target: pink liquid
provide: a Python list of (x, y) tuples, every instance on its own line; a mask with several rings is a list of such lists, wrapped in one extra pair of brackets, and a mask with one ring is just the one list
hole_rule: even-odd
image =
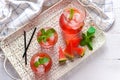
[[(41, 47), (45, 48), (49, 48), (54, 46), (56, 43), (58, 39), (58, 35), (56, 31), (51, 37), (46, 40), (46, 42), (43, 41), (39, 43)], [(41, 32), (39, 31), (37, 35), (37, 39), (40, 35), (41, 37)], [(46, 27), (45, 30), (51, 29), (52, 28)]]
[(78, 38), (82, 29), (84, 25), (85, 13), (86, 12), (81, 10), (81, 11), (76, 10), (78, 9), (73, 9), (74, 11), (74, 15), (71, 21), (69, 18), (70, 14), (70, 9), (66, 9), (63, 13), (64, 14), (61, 14), (59, 22), (61, 28), (63, 32), (63, 36), (66, 42), (67, 41), (68, 41), (72, 39), (73, 38), (77, 37)]

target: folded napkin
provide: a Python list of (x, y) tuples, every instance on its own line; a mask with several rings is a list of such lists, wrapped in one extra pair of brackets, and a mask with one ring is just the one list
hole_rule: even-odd
[[(46, 6), (50, 6), (56, 2), (60, 0), (0, 0), (0, 39), (4, 38), (6, 36), (17, 29), (18, 28), (23, 25), (27, 22), (34, 18), (37, 14), (39, 14), (42, 8), (44, 2), (45, 7)], [(111, 0), (79, 0), (85, 5), (89, 5), (87, 4), (94, 5), (97, 10), (100, 6), (101, 10), (103, 10), (103, 14), (109, 16), (106, 18), (102, 18), (102, 22), (99, 21), (100, 20), (100, 16), (99, 16), (98, 12), (95, 13), (96, 10), (95, 11), (92, 7), (88, 7), (87, 6), (88, 10), (92, 16), (94, 21), (98, 21), (96, 23), (101, 24), (100, 27), (103, 30), (107, 31), (112, 25), (114, 21), (112, 2)], [(100, 12), (100, 9), (99, 10)], [(97, 19), (99, 20), (96, 20)]]

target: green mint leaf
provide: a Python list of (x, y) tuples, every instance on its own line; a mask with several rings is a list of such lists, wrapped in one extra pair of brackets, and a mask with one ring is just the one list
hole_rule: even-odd
[(49, 28), (46, 32), (46, 34), (53, 33), (55, 33), (55, 31), (52, 27), (50, 30)]
[(43, 57), (43, 62), (45, 63), (49, 62), (50, 59), (45, 57), (44, 59)]
[(93, 45), (92, 44), (93, 38), (96, 36), (94, 36), (96, 29), (92, 26), (91, 26), (86, 33), (87, 34), (82, 33), (82, 41), (81, 39), (80, 45), (83, 46), (88, 45), (86, 46), (90, 49), (88, 50), (93, 50)]
[(40, 64), (45, 64), (47, 61), (48, 63), (50, 59), (45, 57), (44, 58), (40, 58), (39, 61)]
[(55, 33), (55, 29), (51, 28), (52, 29), (48, 29), (53, 33)]
[(40, 31), (41, 31), (42, 35), (45, 35), (46, 31), (45, 33), (45, 29), (42, 28)]
[(85, 46), (87, 44), (86, 40), (87, 36), (83, 33), (82, 34), (82, 39), (80, 43), (81, 46)]
[(96, 37), (94, 35), (89, 38), (91, 42), (94, 40), (92, 39)]
[(72, 19), (74, 14), (74, 9), (70, 9), (70, 14), (69, 19)]
[(42, 37), (40, 35), (37, 39), (38, 42), (41, 42), (42, 41)]
[(87, 45), (89, 49), (89, 50), (93, 50), (92, 42), (88, 42)]
[(88, 29), (87, 34), (88, 38), (89, 37), (93, 36), (95, 32), (95, 28), (92, 26)]
[(42, 35), (38, 37), (37, 40), (39, 42), (43, 41), (46, 42), (46, 36), (44, 35)]
[(54, 35), (55, 31), (52, 27), (50, 30), (49, 28), (46, 32), (46, 34), (47, 38), (48, 38)]
[(86, 36), (83, 32), (82, 34), (82, 38), (85, 39), (86, 37)]
[(43, 42), (46, 42), (47, 38), (45, 35), (43, 38)]
[(48, 38), (49, 38), (55, 34), (53, 33), (49, 33), (45, 36)]
[(39, 58), (38, 61), (37, 60), (34, 64), (35, 67), (39, 67), (38, 66), (46, 63), (50, 61), (50, 59), (45, 57), (43, 58)]
[(87, 36), (86, 37), (85, 41), (88, 43), (92, 40)]
[(38, 60), (40, 64), (44, 64), (43, 59), (44, 58), (39, 58), (39, 60)]
[(46, 32), (45, 29), (41, 28), (43, 29), (40, 30), (42, 34), (37, 38), (38, 43), (39, 42), (44, 41), (42, 42), (46, 42), (48, 38), (52, 36), (55, 32), (55, 31), (52, 27), (50, 30), (49, 28)]
[(39, 61), (36, 61), (34, 64), (35, 67), (38, 67), (40, 65)]
[(85, 46), (87, 44), (85, 40), (83, 40), (85, 39), (81, 40), (80, 44), (81, 46)]
[(39, 42), (43, 41), (46, 42), (46, 34), (45, 29), (42, 28), (40, 31), (41, 31), (41, 35), (37, 38), (38, 43)]

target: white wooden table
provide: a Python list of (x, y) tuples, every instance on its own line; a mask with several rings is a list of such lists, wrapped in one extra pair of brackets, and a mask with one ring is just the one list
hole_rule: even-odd
[[(88, 58), (80, 64), (78, 69), (72, 72), (65, 80), (120, 80), (120, 0), (113, 0), (114, 4), (113, 7), (115, 15), (116, 21), (114, 25), (113, 26), (110, 31), (105, 33), (106, 37), (106, 42), (103, 46), (102, 48), (101, 48)], [(4, 60), (0, 59), (0, 80), (12, 80), (5, 72), (3, 68), (3, 61)], [(7, 62), (9, 72), (16, 76), (17, 76), (13, 68), (9, 62)], [(0, 53), (2, 53), (1, 51)]]

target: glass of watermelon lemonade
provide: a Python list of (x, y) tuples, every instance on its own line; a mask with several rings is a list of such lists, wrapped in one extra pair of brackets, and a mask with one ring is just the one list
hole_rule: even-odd
[(56, 43), (58, 39), (58, 35), (55, 29), (50, 27), (44, 27), (46, 28), (42, 28), (38, 31), (37, 35), (37, 39), (38, 43), (42, 46), (41, 47), (45, 48), (49, 48), (54, 46)]
[(86, 16), (86, 14), (85, 10), (81, 8), (80, 10), (79, 10), (75, 8), (68, 8), (64, 10), (60, 17), (59, 22), (61, 28), (63, 33), (63, 38), (64, 36), (65, 41), (69, 41), (70, 40), (74, 37), (74, 38), (79, 36), (79, 34), (81, 31), (84, 25), (84, 20)]
[(34, 54), (31, 59), (30, 64), (30, 66), (32, 70), (36, 76), (42, 76), (46, 74), (50, 71), (52, 64), (52, 60), (50, 56), (46, 53), (42, 52), (37, 52), (39, 53)]

